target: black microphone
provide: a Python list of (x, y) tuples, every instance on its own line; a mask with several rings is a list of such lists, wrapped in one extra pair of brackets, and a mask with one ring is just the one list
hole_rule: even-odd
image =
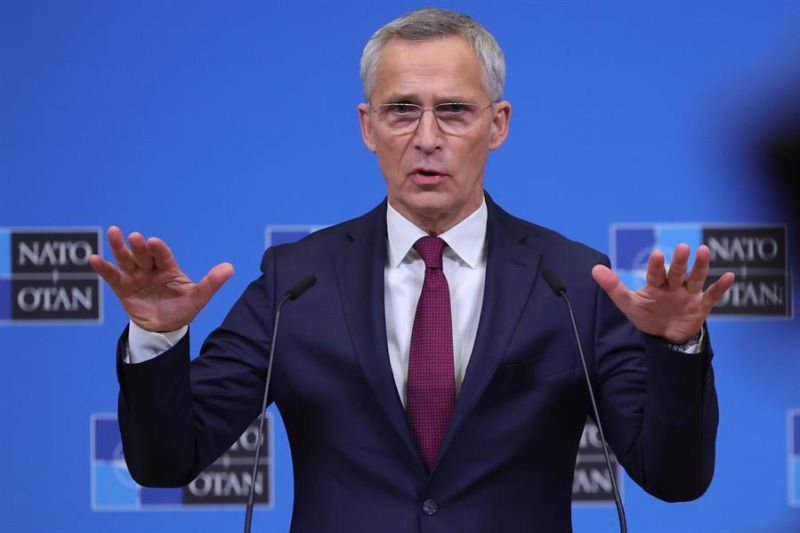
[(297, 299), (306, 291), (310, 288), (315, 285), (316, 281), (316, 277), (312, 275), (308, 275), (302, 279), (289, 289), (287, 290), (285, 294), (288, 298), (288, 299), (293, 301)]
[(568, 309), (573, 329), (574, 334), (578, 347), (585, 378), (594, 415), (596, 421), (611, 482), (620, 526), (621, 533), (627, 533), (627, 527), (625, 514), (611, 463), (607, 445), (591, 383), (585, 358), (582, 348), (572, 306), (566, 294), (566, 289), (563, 283), (554, 272), (546, 267), (541, 274), (555, 295), (563, 299)]
[(259, 430), (258, 430), (250, 488), (248, 497), (244, 527), (245, 533), (250, 533), (254, 503), (254, 495), (260, 450), (264, 428), (265, 412), (267, 405), (274, 354), (281, 311), (284, 304), (289, 300), (293, 301), (297, 299), (317, 282), (315, 275), (308, 275), (302, 279), (286, 291), (277, 305), (276, 309), (270, 350), (268, 362), (267, 374), (259, 420)]

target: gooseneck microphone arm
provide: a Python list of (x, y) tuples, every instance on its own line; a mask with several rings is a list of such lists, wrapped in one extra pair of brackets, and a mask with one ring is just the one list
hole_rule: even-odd
[(283, 296), (276, 307), (275, 316), (268, 362), (267, 373), (259, 419), (259, 423), (250, 488), (248, 497), (244, 527), (245, 533), (250, 533), (254, 503), (254, 496), (260, 451), (264, 429), (265, 411), (267, 406), (275, 348), (280, 317), (282, 307), (289, 300), (295, 300), (316, 283), (316, 276), (310, 275), (302, 279), (288, 290)]
[(598, 429), (614, 495), (615, 503), (618, 515), (620, 528), (621, 533), (627, 533), (627, 524), (624, 509), (612, 467), (605, 437), (589, 375), (588, 369), (581, 343), (573, 310), (569, 299), (566, 294), (566, 289), (564, 285), (554, 272), (549, 269), (545, 268), (541, 274), (555, 295), (563, 299), (567, 307), (571, 321), (574, 334), (578, 348), (594, 416)]

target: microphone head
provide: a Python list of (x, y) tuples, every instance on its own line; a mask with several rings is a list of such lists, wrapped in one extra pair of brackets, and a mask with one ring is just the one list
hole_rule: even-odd
[(286, 295), (291, 301), (295, 300), (301, 296), (301, 295), (315, 284), (317, 280), (314, 275), (308, 275), (303, 278), (293, 286), (286, 291)]
[(545, 268), (542, 272), (543, 277), (555, 295), (560, 297), (562, 294), (566, 294), (566, 290), (564, 285), (558, 276), (551, 270), (549, 268)]

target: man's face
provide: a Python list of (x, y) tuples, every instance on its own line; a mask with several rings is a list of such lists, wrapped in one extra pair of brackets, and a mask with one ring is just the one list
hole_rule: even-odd
[[(418, 226), (431, 233), (441, 233), (461, 221), (479, 206), (483, 198), (483, 179), (488, 152), (500, 146), (507, 136), (510, 106), (506, 101), (491, 105), (481, 80), (481, 65), (466, 40), (454, 36), (426, 41), (389, 40), (381, 52), (377, 63), (375, 84), (369, 103), (359, 104), (362, 135), (366, 146), (377, 154), (379, 166), (388, 186), (388, 198), (394, 208)], [(425, 108), (448, 102), (471, 103), (483, 110), (469, 127), (456, 135), (442, 132), (432, 111), (424, 111), (416, 129), (400, 134), (392, 130), (376, 110), (382, 105), (393, 103), (416, 104)]]

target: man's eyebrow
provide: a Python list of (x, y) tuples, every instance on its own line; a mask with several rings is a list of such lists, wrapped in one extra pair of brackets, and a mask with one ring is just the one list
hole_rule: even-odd
[(410, 93), (400, 94), (402, 93), (394, 93), (389, 96), (386, 100), (386, 102), (395, 103), (418, 103), (420, 100), (417, 95)]
[[(407, 103), (420, 104), (422, 99), (417, 94), (409, 93), (393, 93), (384, 101), (388, 103)], [(438, 96), (434, 98), (434, 105), (445, 103), (452, 103), (456, 102), (461, 103), (471, 102), (471, 100), (460, 95), (448, 95), (446, 96)]]

